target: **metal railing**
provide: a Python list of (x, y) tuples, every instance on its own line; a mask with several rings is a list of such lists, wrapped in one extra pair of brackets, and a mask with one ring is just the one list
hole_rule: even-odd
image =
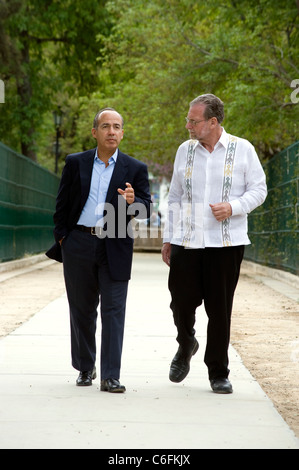
[(32, 161), (0, 143), (0, 261), (6, 261), (23, 257), (28, 254), (33, 254), (43, 252), (54, 242), (53, 235), (53, 215), (55, 208), (55, 202), (60, 178)]
[(267, 177), (268, 195), (264, 204), (251, 213), (248, 219), (249, 235), (252, 245), (247, 246), (245, 252), (245, 259), (293, 273), (299, 275), (298, 238), (299, 229), (298, 218), (299, 190), (299, 141), (298, 141), (275, 156), (263, 165)]
[[(59, 182), (59, 177), (0, 143), (0, 261), (6, 261), (22, 257), (27, 254), (33, 254), (45, 251), (53, 242), (53, 215), (55, 208), (55, 203)], [(298, 242), (299, 165), (299, 142), (296, 142), (264, 164), (264, 169), (267, 177), (268, 195), (265, 203), (250, 214), (248, 219), (249, 235), (252, 244), (246, 247), (245, 254), (245, 259), (258, 263), (284, 270), (299, 275)]]

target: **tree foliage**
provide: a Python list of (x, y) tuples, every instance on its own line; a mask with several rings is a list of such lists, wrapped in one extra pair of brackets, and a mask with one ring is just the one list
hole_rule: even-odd
[[(102, 106), (114, 106), (122, 113), (125, 120), (125, 138), (122, 144), (125, 151), (149, 163), (153, 173), (169, 174), (177, 146), (188, 137), (184, 120), (191, 100), (201, 93), (215, 93), (224, 101), (226, 114), (224, 126), (228, 132), (247, 138), (255, 145), (261, 158), (267, 158), (298, 139), (298, 99), (292, 100), (292, 80), (299, 79), (298, 52), (298, 27), (299, 9), (297, 0), (278, 1), (274, 0), (208, 0), (197, 2), (189, 0), (111, 0), (107, 1), (51, 0), (0, 0), (0, 41), (8, 45), (0, 53), (4, 66), (0, 71), (0, 77), (6, 81), (11, 105), (4, 107), (5, 113), (0, 118), (0, 129), (8, 144), (20, 135), (31, 148), (34, 137), (39, 158), (50, 152), (47, 141), (52, 130), (50, 111), (55, 103), (63, 105), (65, 113), (63, 146), (65, 151), (78, 151), (94, 144), (90, 134), (93, 116)], [(31, 86), (31, 94), (22, 102), (20, 84)]]
[(140, 158), (147, 158), (164, 165), (173, 160), (177, 144), (189, 137), (184, 127), (184, 117), (188, 110), (188, 102), (200, 94), (212, 92), (222, 98), (225, 104), (226, 114), (224, 125), (228, 131), (249, 139), (257, 148), (261, 157), (266, 158), (298, 139), (298, 104), (291, 101), (291, 81), (299, 76), (298, 63), (298, 9), (295, 1), (277, 2), (271, 0), (215, 1), (195, 2), (188, 0), (155, 0), (146, 3), (141, 0), (123, 0), (119, 2), (109, 2), (109, 7), (116, 19), (112, 34), (106, 41), (108, 65), (114, 85), (110, 90), (114, 102), (123, 109), (129, 120), (128, 147)]
[(62, 99), (68, 100), (74, 95), (88, 94), (99, 86), (99, 62), (101, 45), (96, 36), (100, 30), (108, 35), (109, 29), (105, 8), (105, 1), (93, 0), (83, 3), (78, 0), (0, 0), (0, 34), (1, 48), (0, 52), (1, 66), (0, 75), (6, 86), (6, 105), (1, 108), (0, 130), (7, 143), (16, 147), (16, 140), (19, 144), (20, 150), (27, 156), (35, 160), (38, 147), (42, 122), (47, 113), (52, 112)]

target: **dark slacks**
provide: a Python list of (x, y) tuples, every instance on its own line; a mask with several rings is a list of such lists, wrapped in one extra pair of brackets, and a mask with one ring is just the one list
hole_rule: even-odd
[(72, 364), (74, 368), (80, 371), (92, 370), (96, 360), (96, 345), (97, 309), (100, 300), (100, 309), (102, 326), (101, 343), (101, 380), (109, 378), (119, 379), (120, 373), (123, 339), (128, 281), (116, 281), (111, 278), (108, 266), (105, 247), (105, 240), (74, 229), (62, 243), (62, 252), (65, 282), (70, 311)]
[(209, 379), (229, 377), (228, 362), (228, 351), (230, 336), (231, 315), (234, 293), (239, 277), (240, 267), (244, 252), (244, 246), (227, 247), (221, 248), (187, 249), (181, 246), (172, 245), (169, 278), (169, 288), (171, 295), (171, 307), (175, 324), (178, 332), (177, 339), (184, 353), (188, 354), (192, 348), (194, 340), (196, 315), (196, 308), (201, 305), (203, 300), (208, 319), (207, 341), (204, 360), (208, 368)]

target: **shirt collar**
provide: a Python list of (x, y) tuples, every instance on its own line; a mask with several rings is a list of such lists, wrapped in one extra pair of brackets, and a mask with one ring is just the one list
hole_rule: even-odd
[[(218, 147), (219, 143), (220, 144), (226, 149), (228, 145), (229, 139), (228, 135), (223, 127), (222, 126), (222, 131), (221, 135), (219, 139), (216, 143), (214, 149)], [(196, 140), (196, 142), (195, 147), (199, 145), (201, 145), (202, 146), (198, 140)]]
[(223, 127), (222, 128), (222, 133), (216, 145), (221, 144), (226, 148), (227, 148), (229, 140), (229, 139), (228, 135)]
[[(109, 158), (109, 163), (113, 163), (112, 162), (116, 163), (117, 158), (118, 154), (118, 150), (117, 148), (113, 155)], [(96, 150), (94, 160), (95, 162), (97, 159), (101, 162), (102, 162), (98, 157), (98, 151), (96, 147)]]

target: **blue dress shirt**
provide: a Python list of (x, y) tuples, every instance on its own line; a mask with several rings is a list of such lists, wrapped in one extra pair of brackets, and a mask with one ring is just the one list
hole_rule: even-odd
[(101, 226), (101, 220), (103, 217), (104, 206), (108, 189), (118, 155), (118, 150), (111, 156), (108, 162), (108, 166), (106, 167), (104, 162), (98, 158), (98, 154), (96, 149), (94, 161), (89, 195), (78, 221), (78, 225), (83, 225), (89, 227)]

